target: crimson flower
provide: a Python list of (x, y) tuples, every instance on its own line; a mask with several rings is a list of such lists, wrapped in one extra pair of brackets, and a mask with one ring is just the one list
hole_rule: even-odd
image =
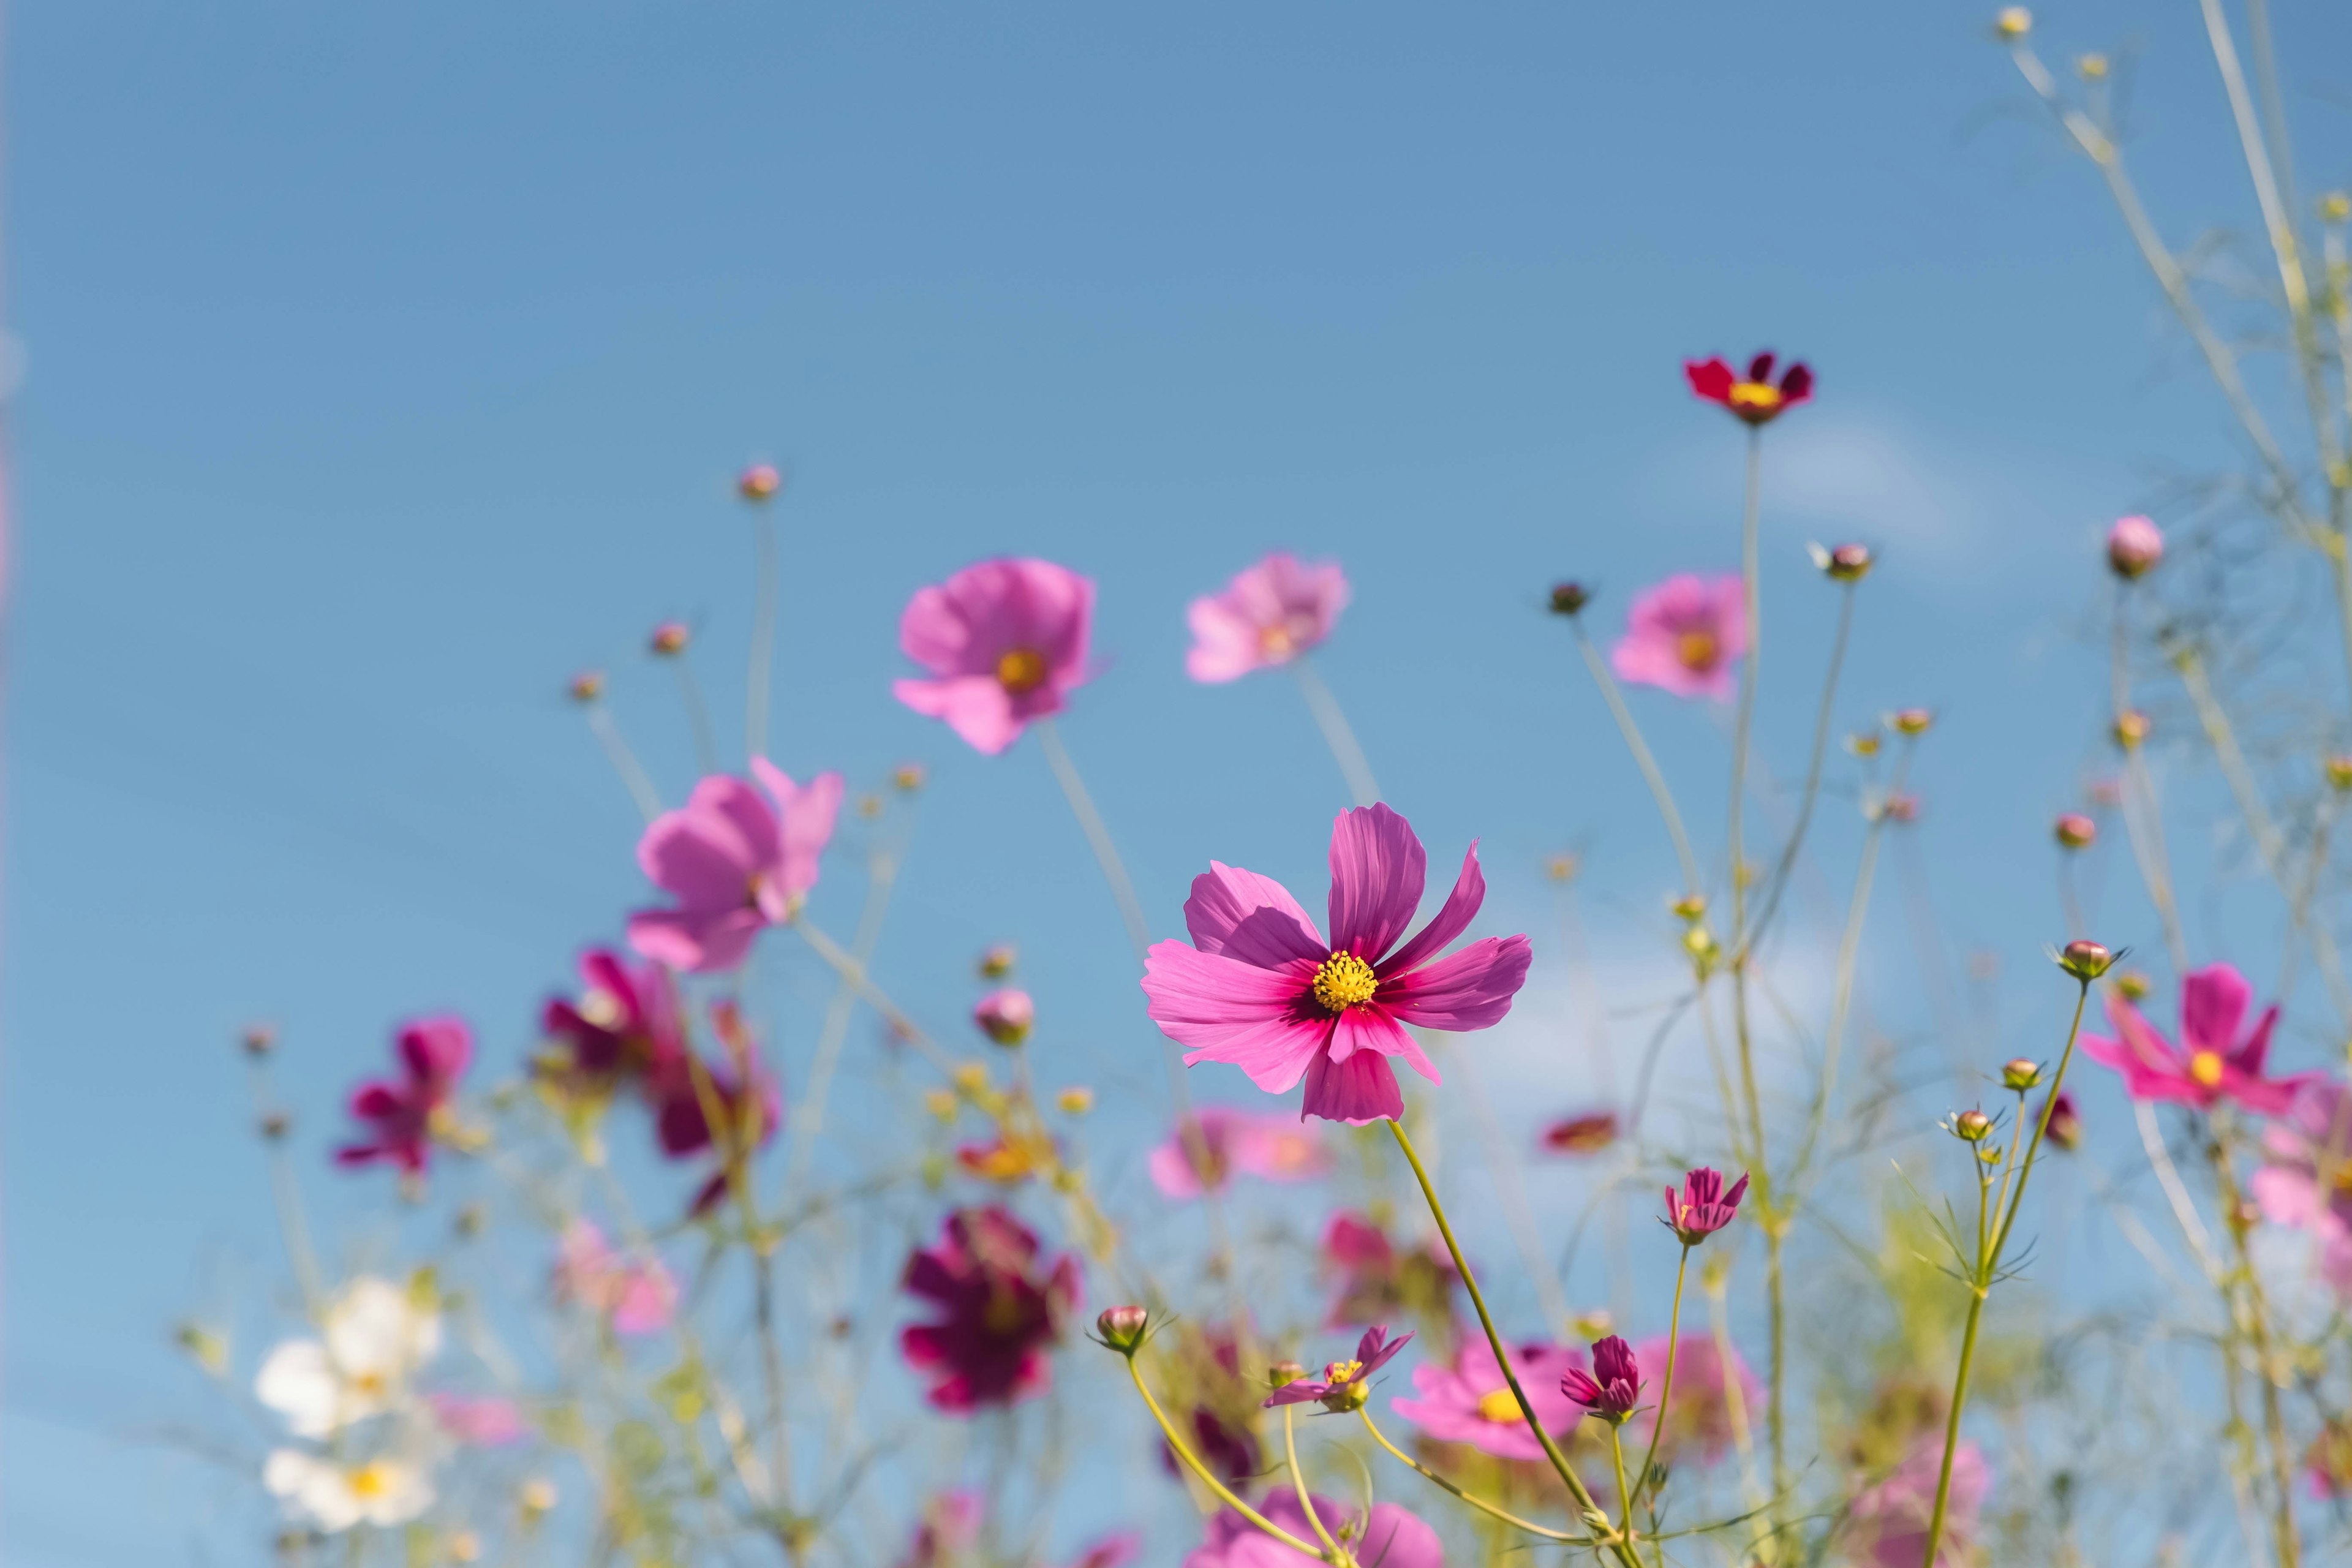
[(394, 1041), (400, 1077), (365, 1081), (352, 1095), (348, 1106), (353, 1117), (370, 1125), (366, 1138), (338, 1149), (337, 1163), (354, 1167), (389, 1159), (411, 1177), (424, 1173), (435, 1133), (448, 1130), (447, 1104), (473, 1051), (469, 1026), (456, 1016), (439, 1016), (411, 1021), (400, 1029)]
[(1369, 1378), (1395, 1356), (1414, 1336), (1411, 1331), (1391, 1342), (1384, 1324), (1369, 1328), (1360, 1338), (1353, 1359), (1327, 1363), (1322, 1379), (1301, 1378), (1276, 1390), (1264, 1404), (1269, 1408), (1318, 1400), (1336, 1414), (1361, 1408), (1369, 1397)]
[(944, 1314), (937, 1321), (909, 1325), (901, 1331), (901, 1352), (908, 1364), (929, 1381), (927, 1397), (933, 1408), (961, 1415), (985, 1405), (1012, 1404), (1045, 1393), (1051, 1377), (1047, 1352), (1078, 1304), (1078, 1261), (1067, 1254), (1044, 1268), (1039, 1238), (1007, 1210), (992, 1205), (950, 1215), (937, 1246), (910, 1255), (901, 1286), (907, 1292), (929, 1301)]
[(1772, 379), (1777, 355), (1767, 350), (1753, 356), (1743, 377), (1718, 355), (1701, 362), (1685, 362), (1685, 374), (1694, 395), (1724, 407), (1752, 426), (1764, 426), (1792, 407), (1810, 400), (1813, 385), (1813, 374), (1802, 361), (1790, 363), (1776, 386)]
[(1613, 1110), (1603, 1110), (1580, 1113), (1556, 1121), (1543, 1129), (1538, 1138), (1542, 1148), (1549, 1152), (1574, 1156), (1595, 1153), (1613, 1144), (1619, 1134), (1618, 1118)]
[(2084, 1035), (2081, 1043), (2087, 1056), (2119, 1071), (2133, 1100), (2180, 1102), (2206, 1110), (2226, 1099), (2259, 1114), (2275, 1116), (2285, 1113), (2296, 1089), (2316, 1075), (2304, 1074), (2273, 1079), (2263, 1076), (2268, 1047), (2280, 1008), (2273, 1003), (2242, 1036), (2241, 1029), (2252, 1000), (2252, 987), (2233, 966), (2221, 963), (2185, 975), (2181, 988), (2179, 1051), (2165, 1039), (2129, 1002), (2111, 991), (2105, 1007), (2118, 1037)]
[(1611, 1335), (1592, 1344), (1593, 1371), (1590, 1373), (1572, 1367), (1561, 1376), (1561, 1391), (1574, 1403), (1612, 1424), (1620, 1426), (1632, 1415), (1639, 1396), (1641, 1383), (1638, 1363), (1631, 1346), (1620, 1336)]
[(621, 954), (605, 948), (587, 952), (579, 962), (583, 986), (578, 999), (551, 998), (542, 1012), (543, 1033), (564, 1047), (564, 1054), (550, 1065), (561, 1075), (596, 1082), (657, 1077), (677, 1064), (685, 1047), (676, 994), (667, 973), (657, 964), (630, 965)]
[(1680, 1194), (1671, 1186), (1665, 1189), (1667, 1214), (1660, 1218), (1686, 1247), (1695, 1247), (1732, 1221), (1749, 1182), (1745, 1173), (1727, 1192), (1721, 1173), (1705, 1166), (1688, 1172)]

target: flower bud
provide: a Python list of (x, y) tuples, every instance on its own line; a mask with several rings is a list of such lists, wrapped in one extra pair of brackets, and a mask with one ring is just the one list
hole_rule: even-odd
[(1571, 1325), (1573, 1336), (1590, 1342), (1607, 1337), (1614, 1331), (1613, 1316), (1605, 1309), (1593, 1309), (1573, 1318)]
[(1859, 731), (1849, 736), (1845, 742), (1847, 750), (1855, 756), (1866, 758), (1877, 755), (1883, 747), (1880, 736), (1874, 732)]
[(2082, 1128), (2080, 1115), (2070, 1094), (2061, 1089), (2045, 1108), (2046, 1121), (2044, 1135), (2047, 1141), (2063, 1151), (2072, 1151), (2080, 1142)]
[(1293, 1361), (1280, 1361), (1270, 1364), (1267, 1369), (1266, 1379), (1269, 1388), (1279, 1389), (1306, 1377), (1306, 1367)]
[(892, 784), (899, 792), (911, 794), (919, 790), (926, 781), (926, 771), (920, 763), (902, 763), (893, 771)]
[(967, 1095), (976, 1095), (983, 1092), (989, 1088), (989, 1075), (986, 1064), (976, 1059), (958, 1064), (951, 1074), (956, 1089)]
[(2117, 974), (2113, 983), (2116, 993), (2126, 1001), (2136, 1003), (2144, 1000), (2151, 992), (2151, 983), (2144, 972), (2134, 970)]
[(1696, 921), (1703, 917), (1706, 909), (1706, 900), (1703, 895), (1693, 893), (1675, 900), (1670, 906), (1671, 912), (1685, 921)]
[(2096, 840), (2096, 824), (2090, 816), (2078, 813), (2064, 813), (2056, 818), (2053, 830), (2056, 840), (2062, 847), (2071, 850), (2081, 850), (2088, 847)]
[(572, 677), (567, 688), (568, 694), (573, 701), (583, 704), (591, 704), (600, 700), (604, 691), (605, 682), (603, 672), (589, 670), (580, 672)]
[(1573, 880), (1580, 868), (1580, 858), (1572, 854), (1560, 854), (1549, 858), (1545, 864), (1546, 874), (1552, 880), (1564, 883)]
[(2118, 577), (2127, 581), (2136, 580), (2156, 566), (2163, 556), (2165, 545), (2163, 534), (2148, 517), (2135, 514), (2117, 520), (2106, 535), (2105, 549), (2110, 568)]
[(2002, 1066), (2001, 1074), (2004, 1088), (2012, 1091), (2025, 1091), (2036, 1087), (2040, 1081), (2041, 1069), (2039, 1065), (2029, 1058), (2012, 1058)]
[(2340, 792), (2352, 790), (2352, 755), (2340, 754), (2328, 757), (2323, 764), (2326, 778), (2331, 788)]
[(271, 1026), (257, 1024), (247, 1026), (240, 1035), (240, 1045), (246, 1055), (257, 1058), (269, 1056), (276, 1047), (276, 1031)]
[(1549, 594), (1549, 608), (1551, 613), (1570, 616), (1580, 614), (1591, 600), (1591, 591), (1583, 584), (1574, 581), (1563, 581), (1554, 585)]
[(1000, 944), (988, 948), (978, 960), (977, 970), (982, 977), (991, 979), (1002, 979), (1011, 973), (1016, 962), (1017, 950), (1010, 944)]
[(1921, 807), (1916, 795), (1906, 793), (1889, 796), (1883, 804), (1882, 811), (1885, 820), (1897, 825), (1907, 825), (1916, 822)]
[(1008, 1047), (1020, 1046), (1031, 1033), (1034, 1019), (1034, 1005), (1031, 997), (1022, 990), (1008, 988), (991, 993), (975, 1006), (972, 1016), (979, 1028), (994, 1043)]
[(2002, 41), (2015, 41), (2022, 38), (2030, 33), (2032, 23), (2032, 12), (2026, 7), (2014, 5), (2003, 8), (1996, 16), (1994, 31)]
[(1070, 1086), (1060, 1090), (1056, 1097), (1056, 1105), (1064, 1113), (1075, 1116), (1087, 1114), (1094, 1108), (1095, 1095), (1091, 1089), (1082, 1086)]
[(649, 638), (649, 650), (656, 656), (668, 657), (682, 653), (688, 646), (689, 639), (689, 630), (684, 623), (677, 621), (666, 621), (656, 626)]
[(1097, 1321), (1097, 1328), (1103, 1344), (1130, 1358), (1142, 1342), (1148, 1323), (1148, 1311), (1143, 1306), (1130, 1304), (1111, 1307), (1101, 1312)]
[(927, 1111), (940, 1121), (951, 1122), (957, 1118), (960, 1101), (953, 1092), (941, 1089), (935, 1089), (925, 1092), (924, 1102)]
[(2085, 81), (2095, 81), (2103, 79), (2109, 74), (2110, 63), (2105, 54), (2091, 52), (2080, 56), (2075, 62), (2075, 68), (2079, 77)]
[(522, 1484), (518, 1494), (518, 1503), (526, 1518), (542, 1516), (551, 1511), (557, 1504), (559, 1494), (553, 1483), (542, 1478), (532, 1478)]
[(1929, 709), (1914, 707), (1897, 710), (1889, 716), (1887, 722), (1889, 726), (1903, 735), (1915, 737), (1926, 732), (1933, 722), (1933, 714)]
[(283, 1111), (272, 1111), (265, 1114), (259, 1119), (258, 1131), (264, 1139), (273, 1142), (281, 1141), (290, 1132), (291, 1121), (290, 1116)]
[(2145, 712), (2131, 709), (2116, 716), (2111, 729), (2111, 737), (2119, 749), (2127, 752), (2135, 750), (2146, 741), (2150, 731), (2150, 722)]
[(1811, 543), (1807, 548), (1816, 567), (1833, 581), (1854, 582), (1865, 577), (1874, 562), (1868, 547), (1858, 542), (1848, 542), (1831, 548)]
[(2072, 975), (2087, 983), (2103, 975), (2115, 961), (2114, 956), (2105, 946), (2095, 942), (2079, 939), (2067, 943), (2054, 957), (2060, 967)]
[(742, 500), (756, 503), (770, 500), (781, 490), (783, 478), (778, 468), (770, 464), (758, 464), (746, 468), (739, 477), (736, 486)]
[(1947, 1123), (1948, 1129), (1953, 1135), (1967, 1142), (1977, 1143), (1983, 1142), (1992, 1130), (1992, 1120), (1979, 1110), (1974, 1109), (1953, 1115)]
[(1702, 923), (1693, 923), (1685, 931), (1683, 944), (1687, 953), (1702, 970), (1710, 968), (1719, 954), (1718, 943), (1709, 929)]
[(2342, 224), (2352, 217), (2352, 195), (2341, 191), (2326, 193), (2318, 199), (2317, 209), (2323, 221), (2331, 224)]

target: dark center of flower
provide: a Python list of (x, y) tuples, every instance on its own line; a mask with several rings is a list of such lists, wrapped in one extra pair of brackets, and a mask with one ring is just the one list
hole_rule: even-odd
[(1703, 671), (1712, 668), (1717, 662), (1719, 645), (1717, 636), (1709, 630), (1695, 628), (1681, 632), (1675, 638), (1675, 657), (1685, 668), (1695, 671)]
[(996, 678), (1006, 691), (1016, 696), (1027, 693), (1045, 683), (1048, 671), (1045, 658), (1034, 649), (1022, 647), (1010, 649), (1001, 655), (996, 665)]
[(1312, 992), (1318, 1004), (1334, 1014), (1371, 1000), (1379, 984), (1371, 965), (1351, 952), (1335, 952), (1317, 969)]
[(1522, 1422), (1523, 1416), (1517, 1397), (1506, 1385), (1491, 1391), (1479, 1399), (1475, 1412), (1482, 1420), (1500, 1425), (1511, 1425)]

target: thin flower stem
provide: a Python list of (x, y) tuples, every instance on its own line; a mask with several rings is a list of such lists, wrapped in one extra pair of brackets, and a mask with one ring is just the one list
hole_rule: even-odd
[(1805, 780), (1795, 825), (1774, 868), (1756, 921), (1736, 943), (1732, 962), (1740, 964), (1773, 920), (1801, 852), (1817, 800), (1835, 699), (1851, 628), (1856, 584), (1852, 581), (1843, 584), (1836, 630), (1818, 710)]
[[(1760, 1513), (1766, 1498), (1756, 1470), (1753, 1439), (1741, 1378), (1727, 1374), (1724, 1380), (1727, 1410), (1740, 1463), (1741, 1478), (1749, 1506)], [(1709, 1299), (1710, 1330), (1720, 1366), (1728, 1370), (1737, 1364), (1730, 1336), (1727, 1304), (1728, 1272), (1715, 1280), (1703, 1269), (1703, 1283)]]
[(1451, 1064), (1460, 1078), (1462, 1091), (1478, 1128), (1480, 1152), (1494, 1184), (1502, 1218), (1520, 1252), (1548, 1320), (1565, 1328), (1573, 1316), (1556, 1269), (1546, 1259), (1527, 1193), (1516, 1145), (1505, 1134), (1485, 1089), (1475, 1053), (1466, 1051), (1454, 1056)]
[(1760, 599), (1760, 542), (1759, 539), (1761, 426), (1750, 425), (1748, 430), (1745, 489), (1741, 531), (1742, 577), (1747, 650), (1742, 660), (1730, 767), (1727, 837), (1728, 871), (1732, 909), (1732, 948), (1736, 954), (1746, 952), (1748, 945), (1745, 916), (1747, 879), (1743, 858), (1746, 784), (1755, 704), (1759, 679), (1762, 636)]
[(1145, 1383), (1135, 1357), (1125, 1357), (1130, 1378), (1172, 1452), (1196, 1477), (1209, 1492), (1252, 1524), (1287, 1547), (1317, 1561), (1331, 1562), (1330, 1558), (1315, 1544), (1301, 1539), (1275, 1524), (1240, 1498), (1203, 1465), (1178, 1432)]
[(1357, 806), (1369, 806), (1382, 798), (1363, 752), (1341, 708), (1304, 652), (1290, 660), (1290, 668), (1304, 698), (1344, 776)]
[(1286, 1405), (1283, 1408), (1283, 1419), (1286, 1461), (1295, 1495), (1310, 1527), (1324, 1548), (1323, 1555), (1328, 1562), (1344, 1562), (1347, 1556), (1320, 1520), (1297, 1458), (1295, 1437), (1296, 1405)]
[(1654, 798), (1680, 862), (1686, 893), (1696, 895), (1702, 891), (1702, 879), (1693, 849), (1670, 789), (1626, 703), (1612, 673), (1586, 632), (1580, 616), (1571, 619), (1579, 648)]
[[(322, 1326), (326, 1296), (300, 1194), (299, 1178), (281, 1138), (268, 1138), (267, 1161), (272, 1194), (285, 1247), (308, 1316)], [(266, 1057), (254, 1055), (250, 1078), (257, 1123), (273, 1114), (270, 1076)]]
[(1374, 1441), (1395, 1458), (1463, 1502), (1507, 1524), (1549, 1541), (1591, 1544), (1584, 1538), (1539, 1525), (1513, 1514), (1469, 1492), (1398, 1447), (1374, 1424), (1367, 1407), (1360, 1407), (1358, 1412)]
[[(1607, 1522), (1608, 1518), (1542, 1424), (1522, 1387), (1517, 1371), (1489, 1312), (1473, 1273), (1458, 1245), (1429, 1175), (1400, 1121), (1387, 1121), (1394, 1139), (1412, 1170), (1457, 1271), (1464, 1283), (1511, 1393), (1547, 1458), (1584, 1511)], [(1612, 1552), (1626, 1568), (1643, 1568), (1629, 1544), (1621, 1538), (1611, 1543)]]
[[(837, 973), (835, 993), (829, 1002), (807, 1079), (807, 1088), (796, 1108), (798, 1124), (783, 1184), (783, 1207), (790, 1208), (813, 1161), (816, 1141), (822, 1134), (829, 1093), (845, 1042), (857, 995), (856, 987), (846, 973)], [(886, 848), (876, 852), (870, 863), (867, 894), (855, 941), (854, 963), (862, 974), (870, 965), (881, 931), (898, 868), (897, 853)]]
[[(1653, 1430), (1640, 1468), (1639, 1479), (1645, 1488), (1665, 1427), (1672, 1394), (1678, 1348), (1679, 1312), (1682, 1302), (1691, 1246), (1685, 1241), (1681, 1251), (1670, 1318), (1667, 1357), (1657, 1410), (1653, 1422)], [(1731, 1363), (1727, 1362), (1722, 1364), (1728, 1370)], [(1627, 1512), (1630, 1521), (1631, 1506), (1629, 1501)]]
[(1145, 962), (1150, 941), (1148, 923), (1130, 880), (1106, 825), (1060, 739), (1057, 727), (1051, 719), (1040, 719), (1034, 723), (1045, 757), (1096, 857), (1119, 911), (1139, 963)]
[(1622, 1423), (1612, 1421), (1610, 1425), (1612, 1456), (1623, 1521), (1622, 1533), (1629, 1544), (1633, 1537), (1633, 1498), (1628, 1483), (1622, 1442)]
[[(2144, 754), (2136, 742), (2126, 749), (2124, 815), (2127, 837), (2144, 884), (2165, 932), (2168, 952), (2177, 971), (2186, 972), (2189, 961), (2184, 931), (2174, 898), (2164, 837), (2161, 808)], [(2118, 726), (2130, 709), (2129, 649), (2130, 580), (2118, 578), (2110, 643), (2111, 707)]]
[(706, 776), (718, 773), (720, 768), (715, 731), (699, 686), (686, 654), (682, 650), (674, 659), (682, 704), (687, 711), (699, 772)]
[(942, 1074), (952, 1077), (958, 1065), (872, 982), (865, 963), (802, 915), (791, 921), (791, 929), (885, 1019), (894, 1032), (931, 1062)]
[(756, 524), (756, 599), (746, 690), (745, 745), (747, 757), (766, 754), (773, 643), (779, 613), (780, 573), (777, 528), (770, 504), (760, 505)]
[(2135, 1122), (2148, 1160), (2186, 1239), (2197, 1256), (2200, 1267), (2209, 1278), (2218, 1278), (2219, 1267), (2212, 1255), (2210, 1238), (2164, 1142), (2151, 1103), (2144, 1100), (2134, 1101)]
[(2267, 1301), (2248, 1246), (2249, 1227), (2237, 1218), (2241, 1196), (2225, 1135), (2216, 1135), (2207, 1144), (2233, 1247), (2233, 1273), (2243, 1290), (2243, 1324), (2233, 1302), (2230, 1304), (2232, 1332), (2242, 1329), (2250, 1340), (2273, 1473), (2275, 1542), (2281, 1568), (2298, 1568), (2301, 1545), (2294, 1517), (2294, 1458), (2285, 1433), (2269, 1331)]
[(659, 816), (662, 808), (657, 792), (622, 736), (617, 726), (601, 700), (590, 701), (586, 708), (586, 720), (628, 793), (648, 824)]

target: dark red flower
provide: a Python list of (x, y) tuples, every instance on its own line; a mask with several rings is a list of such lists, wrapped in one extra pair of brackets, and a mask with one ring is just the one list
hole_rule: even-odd
[(1540, 1145), (1549, 1152), (1571, 1156), (1595, 1153), (1613, 1144), (1620, 1131), (1615, 1112), (1604, 1110), (1580, 1113), (1557, 1121), (1546, 1127), (1540, 1134)]
[(552, 1074), (605, 1088), (614, 1079), (639, 1079), (658, 1077), (683, 1060), (683, 1035), (675, 990), (667, 972), (656, 963), (633, 966), (612, 949), (594, 949), (584, 954), (579, 965), (583, 985), (577, 1000), (550, 999), (542, 1013), (542, 1029), (563, 1051), (542, 1068)]
[(1613, 1425), (1621, 1425), (1633, 1413), (1639, 1397), (1641, 1382), (1638, 1363), (1632, 1347), (1621, 1337), (1612, 1335), (1592, 1345), (1593, 1373), (1572, 1368), (1562, 1376), (1561, 1388), (1570, 1400)]
[(901, 1286), (906, 1291), (931, 1302), (945, 1314), (935, 1321), (909, 1325), (901, 1331), (901, 1352), (909, 1365), (930, 1381), (926, 1398), (936, 1408), (956, 1414), (1019, 1401), (1045, 1393), (1050, 1379), (1049, 1350), (1078, 1302), (1078, 1268), (1076, 1258), (1066, 1254), (1045, 1268), (1038, 1237), (1006, 1210), (994, 1205), (960, 1211), (948, 1217), (939, 1245), (910, 1256)]
[(1753, 356), (1743, 377), (1720, 357), (1685, 363), (1685, 373), (1695, 395), (1721, 405), (1749, 425), (1760, 426), (1811, 397), (1813, 375), (1802, 362), (1791, 363), (1776, 385), (1771, 378), (1777, 356), (1768, 350)]
[(336, 1153), (337, 1163), (352, 1167), (389, 1159), (412, 1177), (424, 1173), (434, 1135), (448, 1130), (447, 1104), (473, 1051), (470, 1031), (464, 1020), (450, 1015), (410, 1021), (397, 1032), (395, 1048), (401, 1077), (392, 1079), (373, 1079), (362, 1084), (350, 1100), (350, 1113), (370, 1126), (365, 1140), (342, 1146)]
[(1672, 1186), (1665, 1189), (1667, 1214), (1661, 1218), (1686, 1247), (1696, 1246), (1732, 1221), (1749, 1182), (1745, 1174), (1727, 1191), (1721, 1173), (1703, 1166), (1688, 1172), (1680, 1194)]

